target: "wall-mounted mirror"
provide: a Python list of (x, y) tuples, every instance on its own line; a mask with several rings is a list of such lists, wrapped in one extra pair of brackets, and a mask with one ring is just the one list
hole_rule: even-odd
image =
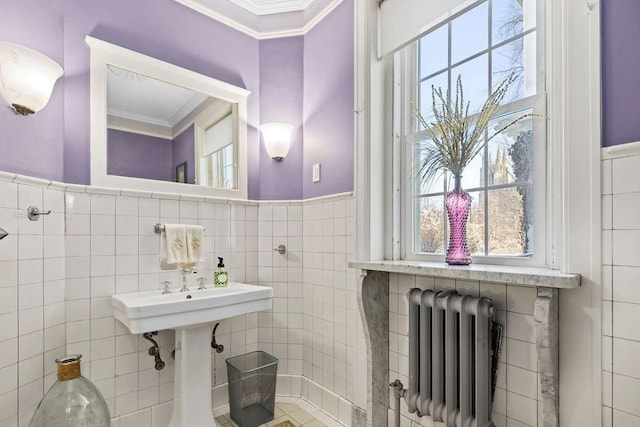
[(247, 199), (246, 160), (246, 120), (248, 91), (160, 60), (87, 36), (86, 40), (91, 48), (91, 185), (136, 189), (157, 192), (170, 192)]

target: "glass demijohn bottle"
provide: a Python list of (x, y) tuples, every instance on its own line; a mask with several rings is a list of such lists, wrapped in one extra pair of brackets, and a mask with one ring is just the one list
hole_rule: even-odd
[(80, 361), (81, 355), (71, 355), (60, 359), (56, 359), (58, 380), (47, 392), (37, 407), (31, 420), (30, 427), (86, 427), (91, 426), (110, 427), (110, 417), (107, 405), (102, 395), (92, 382), (81, 376), (80, 367)]

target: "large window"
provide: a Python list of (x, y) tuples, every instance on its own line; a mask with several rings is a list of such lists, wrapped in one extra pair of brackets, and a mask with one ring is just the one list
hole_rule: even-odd
[[(489, 127), (486, 137), (520, 115), (532, 112), (541, 117), (545, 115), (544, 69), (542, 48), (544, 44), (540, 27), (541, 5), (534, 0), (486, 0), (430, 32), (395, 57), (403, 71), (397, 79), (404, 79), (395, 86), (404, 88), (402, 95), (405, 117), (402, 124), (394, 124), (403, 135), (407, 147), (405, 158), (405, 206), (409, 206), (405, 217), (405, 258), (412, 258), (445, 253), (447, 246), (448, 231), (444, 202), (445, 193), (453, 189), (453, 179), (447, 173), (427, 183), (418, 181), (412, 172), (421, 160), (417, 142), (426, 138), (428, 134), (413, 117), (411, 104), (416, 106), (429, 124), (432, 119), (432, 86), (454, 95), (458, 75), (462, 78), (465, 101), (470, 103), (469, 112), (478, 111), (493, 88), (511, 75), (515, 77), (498, 115)], [(462, 179), (462, 188), (471, 194), (473, 201), (467, 229), (471, 253), (486, 260), (506, 257), (530, 259), (544, 257), (545, 161), (545, 118), (529, 118), (519, 122), (491, 140), (465, 170)]]

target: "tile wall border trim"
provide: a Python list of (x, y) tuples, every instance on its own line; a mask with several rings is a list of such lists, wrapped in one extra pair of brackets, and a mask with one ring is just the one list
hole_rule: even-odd
[(640, 155), (640, 141), (635, 141), (622, 144), (605, 147), (602, 148), (602, 160), (612, 159), (633, 156)]
[(151, 198), (210, 203), (251, 206), (268, 205), (302, 205), (349, 198), (354, 196), (354, 192), (346, 192), (306, 199), (298, 200), (248, 200), (224, 198), (196, 195), (178, 193), (160, 192), (154, 192), (121, 188), (116, 188), (86, 185), (80, 184), (71, 184), (3, 171), (0, 171), (0, 182), (9, 182), (20, 184), (36, 186), (69, 192), (80, 193), (108, 195)]

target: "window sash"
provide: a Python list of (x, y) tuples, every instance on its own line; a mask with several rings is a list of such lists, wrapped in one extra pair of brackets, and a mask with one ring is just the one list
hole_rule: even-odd
[[(399, 215), (400, 221), (393, 221), (393, 249), (394, 257), (411, 260), (442, 261), (444, 255), (415, 252), (415, 238), (417, 234), (414, 227), (418, 226), (419, 214), (414, 193), (415, 182), (411, 174), (411, 164), (413, 157), (413, 142), (427, 135), (427, 130), (417, 130), (416, 120), (412, 110), (412, 104), (417, 105), (418, 85), (420, 84), (417, 77), (418, 43), (414, 43), (394, 55), (394, 98), (393, 142), (395, 146), (393, 165), (394, 170), (400, 170), (399, 174), (394, 173), (393, 191), (399, 193), (399, 207), (394, 207), (394, 215)], [(538, 266), (546, 266), (548, 253), (546, 228), (548, 211), (546, 192), (550, 184), (546, 173), (548, 157), (546, 119), (533, 119), (532, 129), (537, 138), (534, 144), (533, 225), (534, 253), (530, 256), (472, 255), (475, 263)], [(545, 43), (544, 8), (545, 0), (538, 0), (536, 32), (536, 76), (537, 94), (513, 102), (502, 107), (496, 116), (531, 108), (534, 114), (545, 115), (546, 109), (545, 59), (544, 52)], [(527, 30), (489, 48), (495, 49), (524, 36), (534, 30)], [(433, 74), (455, 68), (455, 63), (449, 67)], [(472, 57), (488, 53), (486, 49)], [(458, 62), (466, 62), (470, 57)], [(516, 182), (508, 186), (517, 186)], [(486, 217), (485, 225), (489, 224)]]

